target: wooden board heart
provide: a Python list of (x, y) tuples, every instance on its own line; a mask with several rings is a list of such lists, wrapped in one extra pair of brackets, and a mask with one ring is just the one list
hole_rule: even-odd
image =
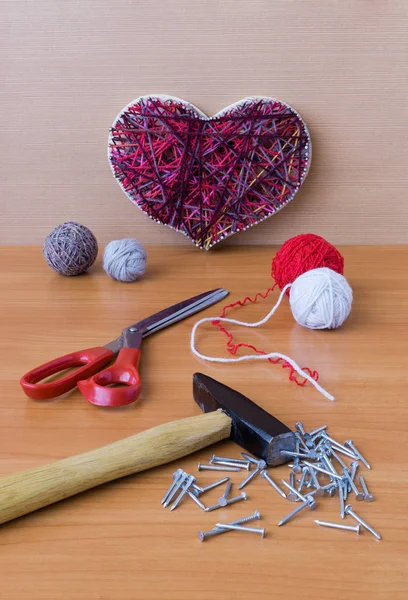
[(306, 124), (292, 107), (275, 99), (266, 97), (250, 97), (224, 109), (210, 118), (192, 105), (173, 96), (141, 96), (124, 108), (114, 121), (109, 137), (108, 154), (112, 170), (120, 186), (130, 199), (151, 218), (184, 234), (199, 247), (207, 250), (222, 239), (253, 226), (276, 213), (292, 200), (306, 177), (311, 161), (311, 140)]

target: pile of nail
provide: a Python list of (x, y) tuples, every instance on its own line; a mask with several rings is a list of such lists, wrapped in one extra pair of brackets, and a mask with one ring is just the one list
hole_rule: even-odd
[[(347, 504), (348, 494), (353, 493), (356, 500), (370, 502), (374, 500), (374, 496), (369, 492), (364, 477), (360, 474), (359, 479), (361, 490), (356, 482), (356, 476), (361, 463), (368, 469), (372, 468), (350, 439), (342, 444), (329, 436), (326, 425), (309, 432), (304, 431), (303, 423), (299, 422), (296, 426), (296, 448), (294, 452), (282, 450), (282, 453), (293, 458), (293, 463), (288, 466), (292, 469), (289, 482), (281, 481), (290, 492), (287, 496), (288, 500), (301, 502), (297, 508), (279, 522), (278, 526), (284, 525), (297, 514), (306, 507), (313, 510), (317, 507), (316, 498), (326, 495), (333, 496), (337, 493), (339, 498), (340, 515), (343, 520), (348, 514), (357, 522), (357, 526), (351, 526), (340, 523), (333, 523), (316, 520), (315, 523), (321, 526), (354, 531), (360, 534), (360, 526), (366, 529), (377, 539), (381, 539), (381, 535), (355, 513), (351, 504)], [(324, 475), (330, 481), (322, 486), (319, 478)], [(295, 474), (300, 475), (299, 481), (295, 480)]]
[[(170, 510), (175, 510), (185, 496), (190, 497), (204, 512), (210, 512), (247, 499), (245, 491), (235, 497), (229, 497), (233, 485), (228, 476), (204, 487), (197, 485), (196, 478), (181, 469), (177, 469), (173, 474), (173, 479), (172, 483), (162, 499), (161, 503), (166, 508), (173, 502)], [(238, 472), (242, 469), (250, 470), (253, 463), (257, 462), (257, 468), (240, 484), (239, 488), (243, 487), (257, 474), (258, 464), (266, 466), (265, 461), (258, 461), (252, 457), (244, 454), (245, 459), (224, 458), (213, 455), (208, 465), (198, 464), (198, 471), (202, 470)], [(244, 523), (260, 518), (260, 513), (256, 510), (253, 514), (228, 523), (216, 523), (215, 527), (209, 532), (198, 531), (198, 536), (201, 541), (219, 534), (235, 531), (255, 533), (265, 537), (265, 528), (244, 527)], [(206, 507), (198, 496), (226, 483), (223, 494), (219, 498), (216, 504)]]
[[(248, 495), (244, 492), (235, 497), (229, 497), (233, 483), (229, 479), (229, 477), (225, 477), (209, 485), (202, 487), (197, 484), (194, 476), (187, 473), (181, 469), (177, 469), (173, 474), (173, 481), (161, 501), (162, 504), (166, 509), (174, 499), (171, 510), (175, 510), (185, 496), (191, 498), (203, 511), (208, 512), (233, 504), (237, 502), (246, 500)], [(199, 497), (203, 494), (226, 483), (225, 491), (218, 499), (217, 504), (206, 507)], [(200, 470), (207, 466), (199, 463), (197, 468)], [(224, 470), (221, 466), (215, 470)], [(234, 471), (239, 471), (239, 468), (235, 468)], [(243, 463), (249, 461), (239, 461)]]
[[(377, 539), (381, 539), (380, 534), (355, 513), (351, 504), (347, 504), (348, 495), (353, 493), (357, 501), (371, 502), (375, 498), (368, 490), (364, 477), (359, 474), (360, 490), (356, 482), (356, 475), (361, 463), (368, 469), (372, 468), (350, 439), (342, 444), (329, 436), (326, 425), (309, 432), (304, 431), (303, 423), (298, 422), (296, 426), (296, 451), (281, 450), (282, 454), (293, 459), (289, 480), (280, 480), (288, 492), (283, 491), (266, 470), (267, 465), (264, 460), (260, 460), (246, 453), (241, 453), (242, 458), (227, 458), (213, 455), (207, 464), (198, 463), (198, 470), (237, 472), (244, 470), (251, 471), (237, 488), (242, 489), (258, 476), (266, 480), (280, 496), (292, 502), (300, 502), (293, 511), (278, 522), (278, 526), (284, 525), (305, 508), (312, 510), (317, 508), (316, 498), (339, 495), (340, 515), (343, 520), (348, 514), (357, 522), (357, 526), (314, 520), (317, 525), (360, 533), (361, 526), (367, 530)], [(246, 493), (230, 498), (232, 485), (228, 476), (204, 487), (198, 485), (194, 476), (178, 468), (173, 475), (173, 481), (162, 500), (163, 507), (168, 507), (173, 500), (171, 510), (175, 509), (186, 496), (190, 498), (206, 513), (247, 499)], [(259, 511), (255, 511), (253, 515), (228, 523), (217, 523), (212, 531), (199, 533), (200, 540), (233, 530), (253, 532), (265, 536), (265, 530), (244, 527), (243, 523), (260, 518)], [(224, 492), (216, 504), (206, 507), (201, 498), (204, 493), (226, 483)], [(322, 484), (322, 477), (328, 478), (328, 482)]]

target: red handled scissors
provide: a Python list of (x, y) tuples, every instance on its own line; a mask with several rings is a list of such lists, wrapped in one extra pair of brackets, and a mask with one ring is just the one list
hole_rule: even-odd
[[(221, 300), (229, 293), (226, 289), (218, 288), (181, 302), (163, 310), (124, 329), (118, 338), (102, 347), (96, 347), (68, 354), (53, 360), (30, 371), (21, 378), (20, 383), (26, 395), (37, 400), (47, 400), (64, 394), (77, 386), (85, 397), (93, 404), (101, 406), (122, 406), (134, 402), (139, 396), (141, 389), (141, 381), (138, 368), (142, 340), (149, 335), (192, 315)], [(41, 382), (45, 379), (72, 367), (79, 367), (74, 371), (52, 382)], [(113, 364), (102, 370), (114, 357), (118, 357)], [(116, 384), (122, 384), (122, 387), (110, 387)]]

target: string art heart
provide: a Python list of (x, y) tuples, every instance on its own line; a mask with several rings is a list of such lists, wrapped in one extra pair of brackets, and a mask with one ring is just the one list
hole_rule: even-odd
[(275, 214), (292, 200), (306, 177), (311, 161), (311, 142), (306, 124), (292, 107), (275, 99), (266, 97), (249, 97), (224, 109), (212, 117), (208, 117), (193, 105), (174, 97), (159, 95), (141, 97), (126, 106), (115, 120), (109, 135), (108, 154), (113, 173), (119, 184), (130, 200), (152, 219), (184, 234), (199, 247), (207, 250), (223, 239), (253, 226)]

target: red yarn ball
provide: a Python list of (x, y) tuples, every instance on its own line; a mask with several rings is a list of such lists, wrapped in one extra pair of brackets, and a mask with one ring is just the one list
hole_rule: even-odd
[(318, 235), (312, 234), (302, 234), (289, 239), (285, 242), (272, 260), (272, 275), (277, 285), (281, 289), (289, 283), (293, 283), (294, 280), (305, 272), (316, 268), (327, 267), (335, 271), (340, 274), (343, 274), (344, 268), (344, 259), (337, 249), (326, 240)]

